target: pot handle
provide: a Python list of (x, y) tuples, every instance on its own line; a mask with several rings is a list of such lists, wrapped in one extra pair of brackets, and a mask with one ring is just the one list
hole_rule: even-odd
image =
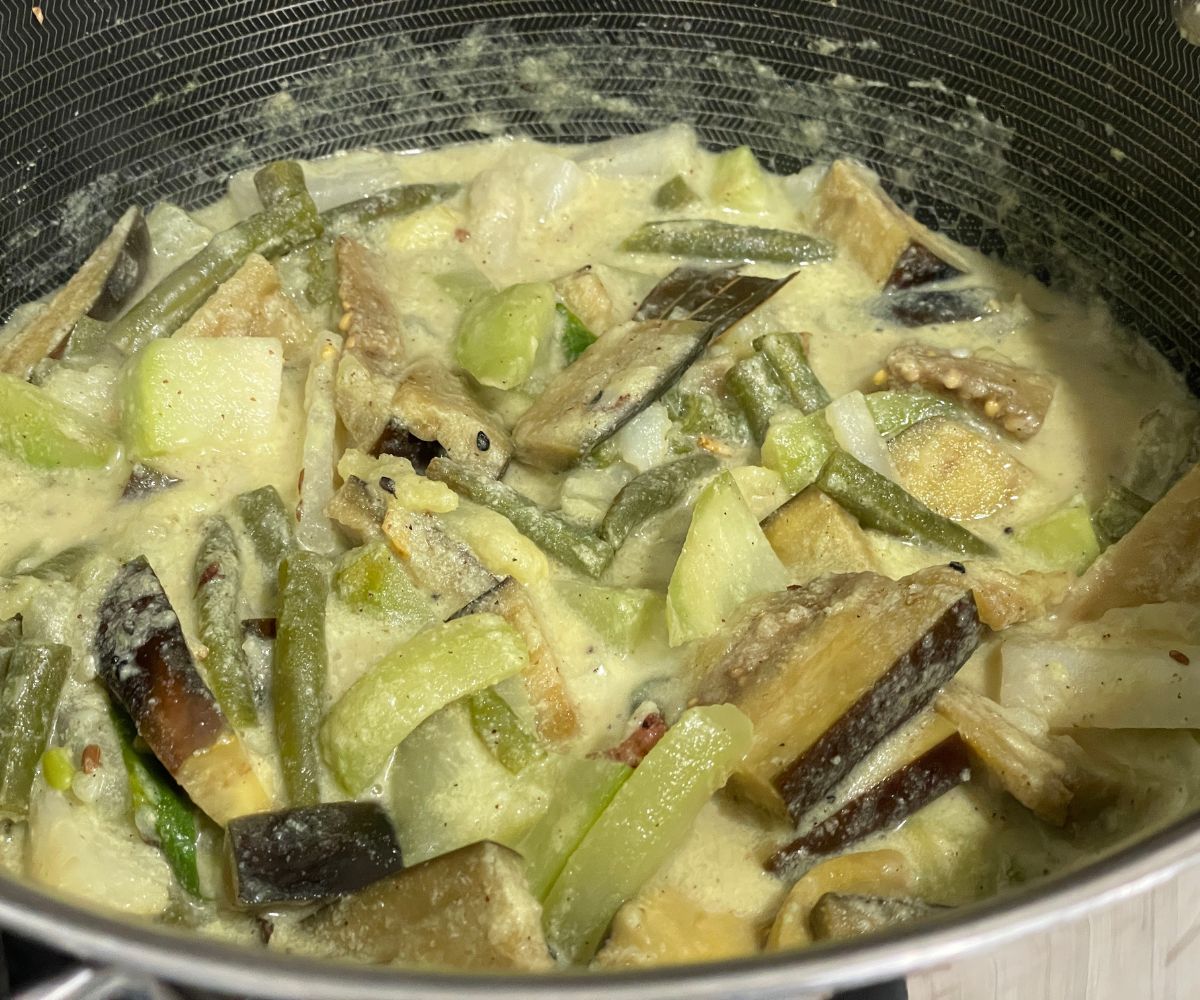
[(156, 980), (112, 967), (102, 968), (84, 966), (74, 968), (53, 978), (39, 982), (11, 996), (11, 1000), (183, 1000), (180, 994), (170, 987)]

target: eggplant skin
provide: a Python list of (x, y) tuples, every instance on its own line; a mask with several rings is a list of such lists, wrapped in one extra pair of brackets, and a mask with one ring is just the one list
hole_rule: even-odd
[(863, 756), (863, 748), (872, 747), (932, 699), (937, 690), (951, 678), (976, 648), (984, 633), (973, 595), (969, 592), (946, 609), (938, 619), (841, 718), (773, 781), (793, 819), (798, 821)]
[(143, 555), (122, 565), (101, 603), (95, 645), (99, 676), (136, 722), (138, 732), (172, 775), (194, 754), (213, 745), (230, 728), (215, 699), (199, 673), (185, 640), (179, 620), (154, 570)]
[(113, 232), (119, 240), (121, 231), (125, 230), (123, 239), (93, 303), (87, 314), (91, 318), (103, 321), (112, 320), (118, 315), (140, 283), (147, 269), (151, 250), (151, 238), (143, 213), (134, 206), (114, 227)]
[(378, 803), (346, 801), (248, 815), (231, 820), (226, 829), (225, 846), (235, 905), (244, 908), (299, 906), (325, 902), (359, 890), (405, 867), (390, 819)]

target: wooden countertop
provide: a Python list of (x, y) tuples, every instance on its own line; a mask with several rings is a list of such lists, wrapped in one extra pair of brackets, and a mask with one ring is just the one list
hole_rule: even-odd
[(999, 949), (909, 977), (909, 1000), (1195, 1000), (1200, 997), (1200, 862), (1158, 888), (1115, 903), (1084, 919), (1063, 925), (1047, 933), (1024, 937)]

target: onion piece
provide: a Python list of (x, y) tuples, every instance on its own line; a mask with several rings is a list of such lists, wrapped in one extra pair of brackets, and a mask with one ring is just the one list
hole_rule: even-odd
[(826, 420), (830, 427), (839, 446), (864, 465), (892, 481), (899, 483), (898, 475), (892, 463), (886, 443), (876, 427), (863, 394), (854, 390), (834, 400), (825, 409)]

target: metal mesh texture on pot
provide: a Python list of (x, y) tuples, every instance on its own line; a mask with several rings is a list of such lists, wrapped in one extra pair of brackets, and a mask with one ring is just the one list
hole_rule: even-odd
[(504, 130), (558, 140), (594, 140), (683, 119), (715, 148), (747, 143), (779, 170), (846, 153), (878, 169), (892, 193), (928, 223), (1047, 279), (1072, 276), (1102, 288), (1119, 318), (1142, 331), (1200, 385), (1200, 52), (1174, 22), (1170, 0), (761, 0), (741, 3), (688, 0), (503, 0), (499, 2), (328, 0), (42, 0), (40, 21), (25, 4), (5, 4), (0, 70), (0, 315), (61, 282), (127, 204), (167, 197), (192, 207), (217, 196), (231, 171), (280, 155), (314, 156), (361, 144), (403, 149), (467, 140)]

